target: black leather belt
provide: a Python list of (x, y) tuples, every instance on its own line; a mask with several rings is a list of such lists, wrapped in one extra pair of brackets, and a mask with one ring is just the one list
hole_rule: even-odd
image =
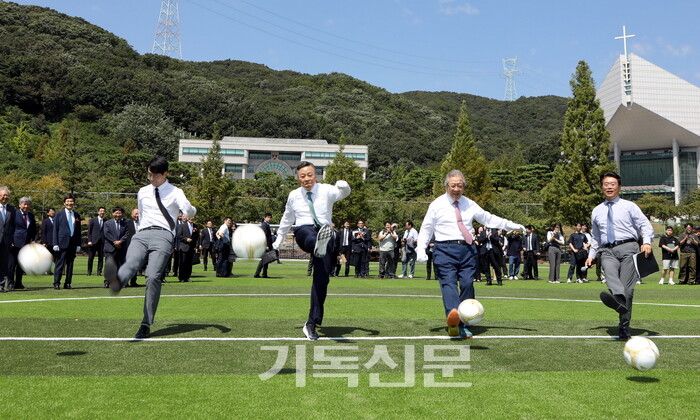
[(448, 240), (446, 241), (437, 241), (434, 243), (441, 244), (452, 244), (463, 245), (467, 245), (467, 242), (463, 240)]
[(161, 230), (166, 231), (171, 233), (173, 232), (169, 229), (157, 226), (151, 226), (144, 228), (139, 230), (139, 231), (152, 230)]
[(633, 238), (632, 238), (624, 240), (618, 241), (617, 241), (603, 245), (603, 248), (613, 248), (619, 245), (626, 243), (632, 242), (636, 242), (638, 240)]

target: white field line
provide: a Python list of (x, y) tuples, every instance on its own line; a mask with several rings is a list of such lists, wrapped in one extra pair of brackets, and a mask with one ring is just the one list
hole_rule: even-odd
[[(205, 294), (163, 295), (160, 297), (177, 298), (188, 297), (192, 298), (203, 297), (308, 297), (309, 293), (233, 293), (229, 294)], [(105, 296), (62, 298), (22, 299), (0, 301), (0, 304), (23, 303), (59, 301), (74, 301), (104, 299), (142, 299), (144, 296), (137, 295), (135, 296)], [(373, 297), (396, 298), (442, 298), (438, 295), (422, 295), (400, 294), (335, 294), (329, 293), (328, 296), (341, 297)], [(596, 303), (600, 303), (599, 300), (566, 299), (550, 298), (508, 297), (487, 297), (483, 296), (478, 299), (511, 300), (544, 301), (561, 302)], [(648, 302), (633, 302), (636, 305), (700, 308), (700, 305), (690, 304), (654, 303)]]
[[(129, 342), (133, 341), (166, 342), (201, 341), (224, 342), (230, 341), (237, 342), (259, 342), (282, 341), (309, 341), (303, 337), (229, 337), (225, 338), (217, 337), (162, 338), (135, 339), (131, 338), (87, 337), (0, 337), (0, 341), (85, 341), (108, 342)], [(453, 340), (468, 343), (469, 340), (444, 336), (393, 336), (391, 337), (320, 337), (318, 341), (381, 341), (404, 340)], [(588, 335), (496, 335), (492, 336), (475, 336), (471, 339), (485, 340), (492, 339), (601, 339), (605, 340), (619, 338), (615, 336)], [(700, 339), (699, 335), (660, 335), (648, 337), (655, 339)]]

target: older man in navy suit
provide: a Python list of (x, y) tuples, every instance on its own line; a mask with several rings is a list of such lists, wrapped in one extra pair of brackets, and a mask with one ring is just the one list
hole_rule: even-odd
[(9, 264), (11, 256), (11, 248), (14, 232), (14, 222), (13, 224), (15, 210), (14, 206), (8, 204), (10, 196), (10, 191), (5, 185), (0, 188), (0, 292), (5, 292), (5, 286), (10, 283), (8, 279), (13, 275), (9, 271)]
[(65, 270), (66, 276), (63, 289), (72, 289), (73, 266), (76, 254), (80, 250), (81, 238), (81, 222), (80, 216), (77, 212), (73, 211), (75, 204), (75, 197), (71, 194), (64, 196), (64, 209), (57, 213), (54, 221), (53, 240), (54, 244), (53, 249), (57, 254), (56, 265), (54, 275), (54, 289), (59, 291), (61, 279)]
[(21, 248), (25, 245), (35, 241), (37, 232), (35, 216), (31, 211), (31, 198), (27, 197), (22, 197), (19, 201), (19, 209), (16, 210), (13, 220), (14, 226), (14, 232), (9, 265), (10, 276), (8, 279), (8, 291), (15, 290), (25, 290), (26, 288), (22, 282), (24, 272), (17, 262), (17, 256)]
[(87, 244), (88, 262), (87, 266), (88, 276), (91, 276), (93, 271), (93, 262), (96, 254), (98, 259), (97, 266), (97, 275), (101, 277), (104, 260), (104, 232), (103, 234), (104, 217), (106, 213), (106, 207), (99, 207), (96, 217), (91, 218), (88, 225), (88, 242)]
[[(114, 207), (112, 210), (112, 219), (103, 221), (104, 251), (106, 258), (114, 258), (117, 268), (123, 264), (126, 256), (127, 242), (129, 238), (129, 231), (127, 227), (127, 223), (123, 218), (124, 209), (120, 207)], [(109, 287), (108, 281), (105, 277), (104, 286), (105, 288)]]

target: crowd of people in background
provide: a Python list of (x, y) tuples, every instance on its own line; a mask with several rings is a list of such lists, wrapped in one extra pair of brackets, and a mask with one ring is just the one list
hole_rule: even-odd
[[(72, 209), (76, 206), (76, 198), (69, 194), (64, 197), (62, 209), (49, 208), (40, 222), (34, 216), (31, 197), (20, 197), (17, 208), (10, 204), (10, 190), (0, 186), (0, 238), (0, 292), (25, 289), (22, 270), (16, 262), (18, 251), (25, 244), (37, 241), (44, 245), (54, 257), (56, 267), (45, 274), (54, 275), (54, 289), (71, 289), (75, 256), (86, 242), (87, 276), (102, 276), (105, 257), (113, 257), (119, 266), (123, 263), (132, 237), (139, 228), (138, 209), (134, 208), (126, 218), (126, 210), (118, 206), (108, 209), (100, 206), (94, 216), (89, 219), (85, 233), (79, 214)], [(565, 283), (585, 283), (589, 281), (585, 262), (591, 243), (588, 222), (575, 224), (575, 230), (566, 238), (559, 222), (547, 230), (542, 241), (531, 224), (527, 226), (524, 235), (519, 230), (507, 231), (481, 226), (472, 233), (478, 252), (479, 270), (473, 281), (502, 285), (504, 280), (539, 280), (538, 263), (546, 260), (550, 267), (548, 282), (554, 284), (565, 282), (560, 277), (561, 262), (565, 257), (569, 264)], [(329, 276), (364, 278), (370, 277), (370, 260), (374, 255), (378, 262), (378, 273), (371, 276), (383, 279), (414, 279), (417, 250), (418, 234), (411, 219), (402, 223), (402, 230), (397, 222), (385, 221), (382, 230), (374, 235), (361, 218), (353, 224), (347, 219), (338, 230), (333, 224), (334, 264)], [(233, 263), (237, 259), (232, 249), (232, 238), (237, 226), (231, 217), (226, 217), (217, 229), (210, 219), (202, 227), (192, 218), (186, 219), (181, 216), (177, 221), (175, 244), (162, 281), (168, 283), (167, 277), (177, 277), (179, 282), (191, 282), (192, 266), (201, 263), (204, 271), (214, 270), (217, 277), (233, 277)], [(673, 226), (668, 226), (658, 243), (662, 253), (663, 268), (659, 284), (700, 284), (700, 271), (696, 268), (700, 259), (700, 227), (687, 222), (682, 234), (676, 237)], [(266, 213), (259, 223), (266, 237), (266, 251), (270, 251), (276, 234), (272, 224), (272, 214)], [(428, 257), (426, 280), (434, 279), (432, 257), (435, 244), (433, 239), (425, 250)], [(254, 278), (268, 278), (269, 262), (259, 261)], [(598, 256), (594, 277), (598, 282), (606, 283)], [(136, 275), (125, 287), (139, 287)]]

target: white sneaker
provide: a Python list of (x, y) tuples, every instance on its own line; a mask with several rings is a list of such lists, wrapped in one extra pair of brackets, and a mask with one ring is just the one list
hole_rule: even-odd
[(314, 256), (318, 258), (324, 258), (327, 252), (327, 247), (329, 242), (332, 237), (333, 231), (332, 227), (328, 225), (323, 225), (319, 230), (317, 234), (317, 239), (314, 251)]
[(583, 283), (583, 280), (579, 279), (575, 282), (578, 283)]
[(404, 278), (404, 275), (399, 275), (397, 278), (401, 279)]
[(513, 276), (513, 280), (518, 280), (518, 277), (517, 276)]
[(565, 283), (572, 283), (572, 280), (571, 279), (567, 279), (567, 282)]
[(408, 278), (411, 278), (409, 279), (413, 278), (413, 275), (408, 275)]
[(671, 279), (669, 279), (668, 284), (671, 285), (675, 285), (676, 283)]
[(606, 279), (603, 278), (601, 282), (601, 283), (605, 284), (606, 283)]
[(641, 282), (639, 279), (636, 283), (637, 285), (641, 284)]
[[(664, 283), (664, 280), (665, 279), (661, 278), (658, 284), (661, 285), (665, 284)], [(669, 280), (669, 284), (671, 284), (671, 281), (673, 280)]]

